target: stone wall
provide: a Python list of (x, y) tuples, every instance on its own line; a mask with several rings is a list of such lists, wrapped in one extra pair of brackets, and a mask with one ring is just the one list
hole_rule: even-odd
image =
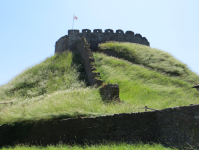
[(142, 141), (154, 141), (155, 139), (155, 113), (153, 112), (146, 112), (148, 113), (126, 114), (118, 114), (107, 116), (102, 116), (94, 118), (84, 118), (70, 119), (66, 119), (51, 121), (39, 121), (35, 123), (31, 123), (32, 127), (28, 130), (27, 134), (23, 134), (19, 131), (23, 131), (23, 125), (17, 125), (22, 127), (14, 130), (13, 125), (6, 125), (0, 126), (0, 146), (7, 145), (11, 145), (14, 143), (23, 143), (47, 145), (48, 144), (58, 144), (59, 142), (68, 143), (84, 144), (84, 142), (89, 142), (97, 143), (105, 141), (114, 141), (114, 142), (118, 141), (133, 142), (141, 140)]
[(162, 143), (166, 143), (166, 142), (180, 146), (188, 144), (188, 145), (192, 145), (198, 148), (199, 150), (199, 105), (195, 105), (191, 106), (187, 106), (171, 108), (168, 108), (164, 110), (156, 112), (156, 131), (158, 131), (156, 134), (156, 139)]
[(95, 61), (91, 50), (89, 45), (86, 41), (86, 39), (82, 38), (77, 42), (76, 43), (76, 47), (75, 51), (78, 55), (79, 54), (80, 59), (85, 69), (87, 79), (90, 85), (95, 86), (93, 85), (100, 86), (101, 86), (103, 82), (100, 78), (100, 74), (99, 71), (98, 73), (95, 65)]
[[(103, 81), (100, 76), (100, 72), (97, 71), (93, 54), (90, 48), (90, 45), (87, 43), (85, 38), (80, 38), (78, 42), (76, 42), (76, 49), (72, 52), (77, 52), (75, 53), (79, 54), (80, 59), (85, 69), (87, 79), (90, 85), (94, 86), (95, 85), (98, 87), (102, 85)], [(118, 84), (109, 84), (105, 86), (104, 85), (101, 89), (100, 87), (100, 93), (103, 99), (106, 100), (113, 100), (120, 101), (119, 94), (119, 88)]]
[(102, 85), (104, 86), (99, 89), (100, 90), (100, 94), (101, 94), (103, 100), (108, 100), (108, 101), (112, 100), (120, 102), (119, 93), (119, 85), (117, 84), (109, 84), (105, 85)]
[(146, 38), (141, 36), (140, 34), (134, 34), (134, 32), (130, 31), (126, 31), (126, 33), (125, 33), (121, 30), (116, 30), (116, 33), (114, 33), (112, 29), (106, 29), (104, 33), (103, 33), (101, 29), (94, 29), (92, 34), (91, 30), (87, 29), (83, 29), (81, 34), (80, 32), (79, 34), (79, 30), (68, 30), (68, 35), (61, 37), (56, 43), (55, 49), (55, 53), (60, 53), (68, 49), (69, 50), (73, 51), (76, 47), (76, 43), (79, 39), (80, 38), (86, 38), (87, 41), (90, 45), (91, 50), (95, 51), (98, 45), (99, 44), (107, 41), (111, 41), (128, 42), (141, 44), (149, 46), (150, 44)]
[(187, 106), (172, 108), (149, 112), (135, 113), (117, 114), (92, 118), (63, 119), (56, 120), (52, 121), (41, 121), (30, 123), (18, 123), (10, 125), (4, 125), (0, 126), (0, 146), (10, 145), (14, 143), (29, 143), (38, 145), (57, 144), (60, 142), (67, 143), (71, 143), (82, 144), (85, 142), (90, 142), (97, 143), (105, 141), (134, 143), (138, 141), (147, 142), (154, 142), (161, 143), (165, 145), (170, 146), (174, 145), (183, 149), (185, 149), (188, 145), (199, 149), (199, 105), (193, 105), (191, 106)]
[(67, 50), (68, 50), (68, 36), (67, 35), (62, 37), (56, 42), (55, 47), (55, 53), (61, 53)]

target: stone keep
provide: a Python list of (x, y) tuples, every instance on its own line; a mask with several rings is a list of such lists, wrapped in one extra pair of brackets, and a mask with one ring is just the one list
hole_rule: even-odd
[(83, 29), (81, 34), (80, 32), (79, 34), (79, 30), (68, 30), (68, 35), (66, 35), (62, 37), (56, 42), (55, 49), (55, 53), (61, 53), (67, 50), (74, 51), (75, 51), (76, 46), (76, 42), (79, 41), (80, 38), (86, 38), (86, 40), (90, 45), (91, 50), (94, 51), (95, 51), (98, 45), (99, 44), (108, 41), (109, 41), (128, 42), (141, 44), (143, 45), (150, 46), (150, 44), (146, 38), (141, 36), (140, 34), (134, 34), (134, 32), (130, 31), (126, 31), (126, 33), (125, 33), (121, 30), (116, 30), (116, 33), (114, 33), (112, 29), (106, 29), (104, 33), (103, 34), (102, 29), (94, 29), (92, 33), (91, 30), (87, 29)]

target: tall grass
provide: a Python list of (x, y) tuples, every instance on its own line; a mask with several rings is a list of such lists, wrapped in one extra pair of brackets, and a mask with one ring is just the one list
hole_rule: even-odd
[(61, 144), (56, 146), (46, 146), (48, 147), (34, 146), (30, 147), (28, 146), (23, 146), (19, 145), (13, 148), (14, 147), (6, 148), (1, 149), (3, 150), (8, 150), (12, 149), (19, 150), (31, 150), (40, 149), (57, 150), (178, 150), (175, 148), (167, 148), (159, 144), (152, 144), (154, 145), (146, 144), (141, 144), (143, 143), (137, 144), (132, 144), (120, 143), (122, 144), (108, 143), (110, 144), (93, 145), (88, 146), (71, 145), (73, 146), (65, 145)]
[(189, 69), (186, 65), (178, 60), (168, 53), (154, 48), (150, 48), (149, 46), (146, 46), (138, 44), (129, 43), (125, 42), (121, 43), (117, 42), (106, 42), (108, 43), (103, 43), (99, 45), (100, 49), (104, 50), (109, 49), (114, 51), (118, 54), (119, 58), (122, 58), (136, 64), (139, 64), (150, 68), (154, 70), (159, 72), (168, 74), (168, 75), (180, 77), (180, 79), (182, 79), (193, 84), (198, 83), (199, 81), (199, 76), (194, 73), (191, 71)]
[(0, 102), (7, 102), (12, 101), (14, 105), (0, 105), (0, 124), (17, 121), (27, 120), (50, 119), (62, 117), (82, 117), (95, 116), (118, 113), (127, 113), (144, 111), (143, 107), (146, 106), (156, 109), (161, 109), (169, 107), (181, 106), (198, 103), (199, 92), (191, 88), (192, 84), (177, 76), (171, 76), (165, 73), (160, 72), (147, 66), (133, 63), (132, 61), (120, 59), (96, 53), (94, 55), (97, 68), (101, 75), (101, 76), (105, 83), (114, 83), (119, 84), (120, 90), (120, 98), (125, 103), (105, 103), (100, 96), (98, 89), (93, 87), (86, 87), (86, 80), (83, 68), (78, 61), (77, 56), (69, 52), (67, 52), (47, 59), (43, 62), (25, 71), (16, 77), (9, 83), (0, 87)]
[(11, 122), (26, 120), (50, 119), (57, 118), (70, 118), (98, 116), (104, 114), (126, 113), (133, 112), (137, 111), (134, 105), (115, 103), (107, 103), (103, 102), (99, 93), (96, 88), (79, 88), (77, 89), (71, 89), (60, 91), (55, 92), (51, 94), (44, 96), (40, 96), (13, 103), (13, 106), (8, 105), (6, 106), (0, 106), (0, 124)]
[(198, 98), (199, 94), (196, 90), (191, 88), (191, 84), (179, 78), (169, 76), (140, 65), (134, 64), (128, 61), (123, 60), (112, 57), (109, 57), (103, 54), (95, 53), (94, 57), (96, 61), (96, 65), (100, 73), (102, 78), (105, 83), (115, 83), (119, 84), (120, 90), (120, 99), (127, 103), (135, 105), (137, 108), (146, 106), (157, 109), (168, 108), (166, 107), (182, 106), (192, 104), (198, 104)]
[[(167, 53), (162, 51), (145, 46), (127, 43), (108, 42), (99, 46), (104, 50), (109, 49), (116, 51), (121, 59), (107, 56), (99, 53), (94, 53), (97, 69), (100, 73), (104, 83), (114, 83), (119, 84), (120, 90), (120, 98), (125, 103), (107, 103), (103, 101), (97, 88), (87, 86), (84, 70), (79, 61), (77, 56), (69, 52), (64, 53), (59, 55), (55, 55), (41, 63), (25, 71), (16, 77), (9, 83), (0, 87), (0, 102), (14, 102), (12, 106), (8, 105), (0, 105), (0, 125), (17, 121), (61, 118), (76, 117), (84, 117), (95, 116), (119, 113), (125, 113), (143, 111), (142, 107), (147, 106), (156, 109), (161, 109), (169, 107), (180, 106), (198, 103), (199, 92), (191, 88), (193, 83), (199, 81), (199, 76), (190, 71), (186, 66)], [(161, 145), (137, 144), (134, 145), (122, 143), (122, 144), (115, 144), (95, 145), (82, 147), (77, 145), (71, 146), (61, 144), (57, 146), (39, 147), (35, 146), (31, 147), (18, 145), (14, 148), (19, 150), (26, 149), (99, 149), (132, 149), (139, 150), (144, 149), (148, 150), (153, 149), (163, 150), (172, 148), (166, 148)], [(9, 147), (4, 149), (13, 149), (13, 147)]]
[(69, 52), (65, 52), (64, 54), (58, 55), (56, 54), (50, 58), (48, 58), (43, 62), (29, 69), (28, 69), (16, 77), (10, 82), (7, 84), (0, 87), (0, 101), (4, 101), (5, 102), (10, 100), (15, 101), (19, 101), (19, 99), (23, 100), (23, 99), (35, 97), (46, 94), (49, 94), (59, 90), (63, 90), (71, 88), (85, 87), (86, 85), (84, 81), (79, 80), (80, 76), (80, 72), (82, 68), (82, 67), (78, 61), (78, 57), (77, 59), (76, 56)]

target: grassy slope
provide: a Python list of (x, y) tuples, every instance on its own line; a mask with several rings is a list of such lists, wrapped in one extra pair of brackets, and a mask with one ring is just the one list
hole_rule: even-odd
[(168, 75), (175, 76), (190, 83), (194, 84), (199, 81), (199, 76), (194, 73), (188, 69), (188, 67), (184, 64), (176, 59), (168, 53), (157, 49), (151, 48), (150, 47), (138, 44), (127, 43), (111, 42), (106, 42), (108, 43), (101, 44), (100, 47), (103, 50), (110, 49), (114, 51), (118, 54), (120, 59), (121, 58), (127, 60), (133, 63), (145, 66), (159, 72), (164, 73)]
[(0, 88), (0, 102), (8, 102), (12, 101), (13, 105), (8, 104), (6, 105), (0, 105), (0, 124), (17, 121), (26, 120), (48, 119), (60, 117), (69, 117), (90, 116), (94, 116), (104, 114), (110, 114), (122, 112), (129, 112), (133, 111), (133, 105), (119, 104), (105, 104), (102, 100), (97, 88), (86, 87), (86, 82), (82, 79), (85, 79), (84, 74), (82, 71), (82, 68), (78, 61), (77, 56), (72, 55), (72, 53), (65, 53), (61, 55), (56, 55), (33, 67), (27, 70), (15, 78), (9, 83), (1, 87)]
[(103, 80), (107, 83), (115, 83), (119, 84), (120, 90), (120, 98), (125, 102), (133, 105), (137, 108), (147, 106), (156, 109), (160, 109), (169, 107), (180, 106), (198, 103), (198, 98), (199, 94), (196, 90), (191, 88), (191, 84), (178, 78), (169, 76), (149, 69), (145, 67), (123, 60), (96, 53), (94, 56), (96, 61), (97, 67), (101, 74)]
[(102, 49), (111, 49), (117, 52), (122, 59), (119, 59), (96, 53), (94, 55), (98, 69), (105, 83), (118, 83), (120, 87), (120, 97), (125, 103), (120, 104), (116, 103), (112, 103), (108, 104), (103, 102), (97, 88), (86, 87), (85, 76), (82, 67), (78, 61), (77, 57), (68, 52), (61, 55), (56, 55), (35, 66), (27, 70), (15, 78), (9, 83), (0, 87), (0, 102), (6, 102), (10, 101), (14, 102), (13, 106), (7, 105), (0, 105), (0, 124), (4, 123), (29, 119), (48, 119), (56, 117), (67, 117), (94, 116), (104, 114), (109, 114), (127, 112), (145, 111), (137, 108), (146, 106), (157, 109), (167, 108), (168, 107), (196, 104), (199, 92), (191, 88), (193, 82), (198, 82), (199, 77), (188, 69), (185, 65), (166, 53), (149, 47), (136, 44), (124, 43), (106, 43), (100, 45)]
[(53, 93), (55, 91), (68, 89), (72, 88), (85, 87), (85, 83), (79, 80), (79, 75), (78, 71), (82, 69), (75, 57), (70, 52), (69, 54), (68, 52), (61, 55), (56, 55), (46, 59), (45, 61), (25, 71), (13, 79), (12, 81), (5, 85), (1, 87), (0, 94), (0, 101), (6, 101), (10, 100), (17, 99), (16, 101), (21, 101), (28, 98), (36, 97), (42, 95)]
[[(105, 83), (118, 83), (120, 87), (120, 97), (125, 103), (120, 104), (116, 103), (104, 103), (99, 94), (98, 89), (89, 87), (86, 86), (85, 78), (82, 66), (80, 65), (76, 56), (68, 52), (61, 55), (56, 55), (33, 67), (25, 71), (16, 77), (9, 83), (0, 87), (0, 102), (14, 102), (13, 106), (7, 105), (0, 105), (0, 124), (4, 124), (4, 123), (29, 119), (35, 120), (38, 119), (50, 119), (56, 117), (69, 117), (90, 116), (94, 116), (102, 114), (109, 114), (127, 112), (144, 111), (141, 109), (136, 109), (146, 105), (153, 108), (160, 109), (168, 107), (187, 105), (199, 103), (197, 100), (199, 93), (190, 87), (199, 81), (199, 77), (188, 69), (184, 64), (178, 61), (167, 53), (141, 45), (125, 43), (106, 43), (100, 45), (102, 50), (111, 49), (118, 53), (120, 59), (109, 57), (105, 55), (96, 53), (94, 55), (98, 69)], [(119, 146), (112, 144), (114, 145), (100, 146), (91, 146), (84, 148), (76, 146), (65, 146), (61, 145), (55, 147), (51, 146), (47, 149), (168, 149), (170, 148), (165, 148), (160, 145), (129, 145), (123, 144)], [(31, 149), (30, 147), (18, 146), (14, 149)], [(32, 149), (42, 149), (42, 147), (32, 147)]]

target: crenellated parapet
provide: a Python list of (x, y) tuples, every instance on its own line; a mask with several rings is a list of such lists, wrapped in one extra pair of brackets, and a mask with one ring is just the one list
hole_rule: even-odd
[(81, 33), (80, 32), (79, 30), (68, 30), (68, 35), (66, 35), (60, 38), (56, 43), (55, 49), (55, 53), (60, 53), (66, 50), (71, 50), (71, 51), (75, 50), (76, 46), (76, 42), (81, 38), (86, 38), (86, 40), (90, 45), (91, 50), (94, 51), (95, 51), (98, 45), (99, 44), (108, 41), (109, 41), (128, 42), (141, 44), (144, 45), (150, 46), (150, 44), (146, 38), (141, 36), (140, 34), (134, 34), (134, 32), (130, 31), (126, 31), (125, 34), (123, 30), (116, 30), (116, 32), (115, 32), (111, 29), (107, 29), (103, 32), (102, 33), (102, 29), (94, 29), (92, 33), (91, 30), (87, 29), (83, 29)]

